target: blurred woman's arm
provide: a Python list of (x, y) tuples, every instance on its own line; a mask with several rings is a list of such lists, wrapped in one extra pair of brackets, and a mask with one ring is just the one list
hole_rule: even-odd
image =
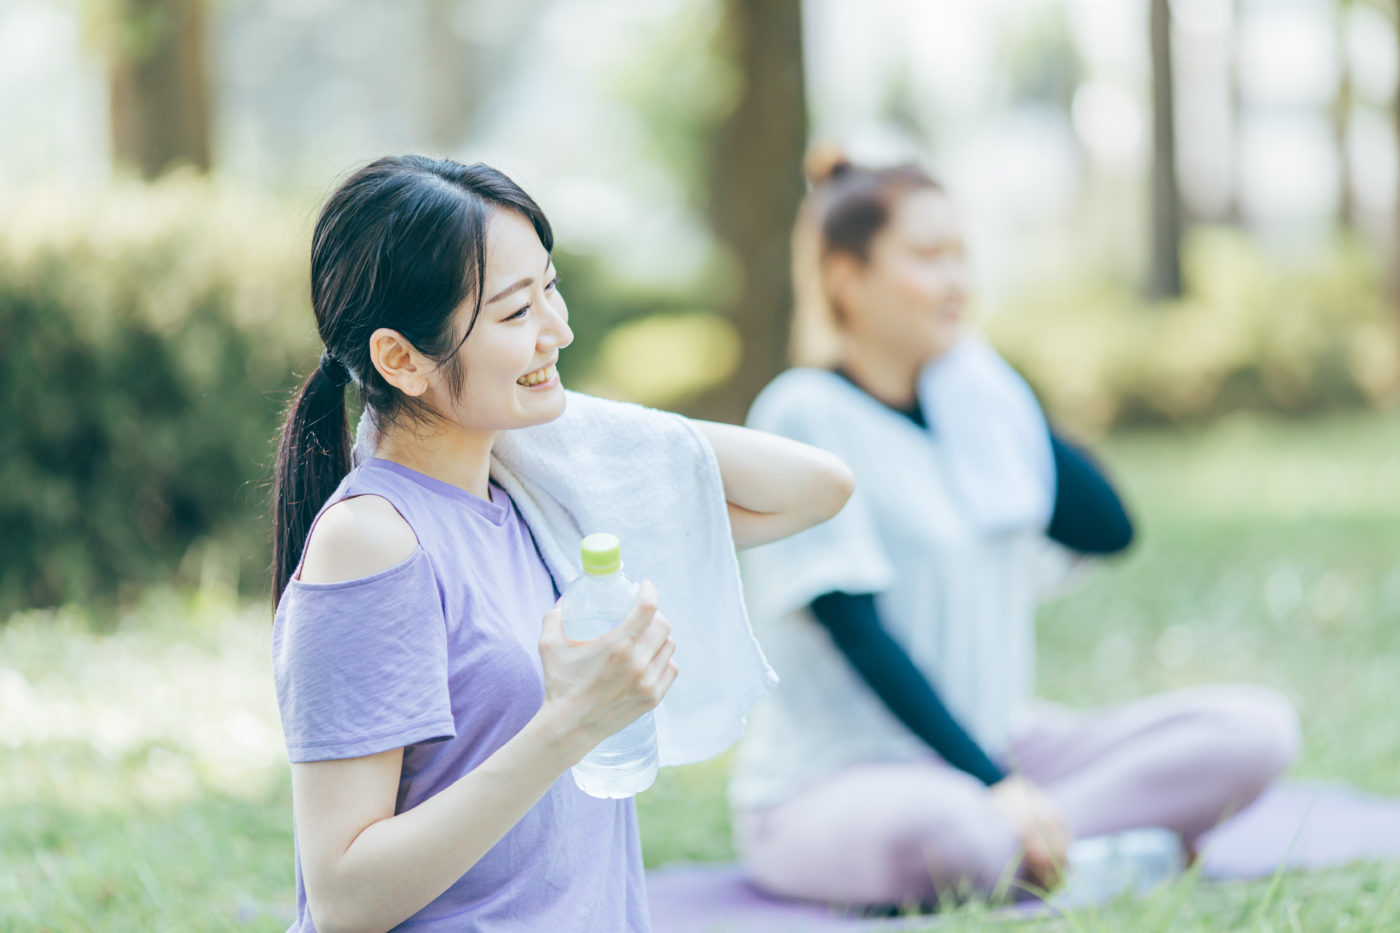
[(695, 421), (715, 452), (721, 473), (736, 547), (742, 549), (778, 540), (830, 519), (844, 506), (854, 489), (854, 476), (841, 460), (827, 451), (778, 436), (733, 425), (704, 421)]
[(949, 711), (935, 688), (881, 622), (874, 594), (830, 592), (816, 598), (811, 604), (812, 613), (859, 676), (902, 723), (949, 764), (991, 787), (1007, 776)]
[(1083, 554), (1112, 554), (1126, 549), (1132, 542), (1134, 529), (1123, 503), (1104, 473), (1086, 451), (1061, 438), (1052, 431), (1050, 437), (1056, 472), (1056, 500), (1046, 535), (1070, 549)]

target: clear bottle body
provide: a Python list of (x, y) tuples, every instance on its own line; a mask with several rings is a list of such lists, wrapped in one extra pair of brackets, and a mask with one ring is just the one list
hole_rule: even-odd
[[(571, 770), (576, 784), (589, 795), (601, 798), (619, 798), (631, 796), (649, 788), (655, 779), (658, 768), (656, 732), (652, 712), (647, 712), (626, 727), (599, 743)], [(561, 601), (562, 624), (566, 635), (573, 640), (591, 640), (602, 636), (622, 622), (635, 602), (635, 590), (620, 569), (604, 576), (585, 572), (567, 588)]]
[(1051, 900), (1063, 909), (1105, 903), (1125, 893), (1142, 894), (1180, 874), (1184, 867), (1183, 847), (1177, 835), (1163, 828), (1141, 828), (1109, 835), (1084, 838), (1071, 843), (1067, 855), (1067, 876), (1065, 885)]

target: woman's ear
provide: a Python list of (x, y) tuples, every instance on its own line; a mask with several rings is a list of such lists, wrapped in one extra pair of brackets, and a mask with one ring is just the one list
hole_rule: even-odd
[(838, 252), (827, 256), (822, 263), (822, 274), (824, 290), (829, 299), (838, 327), (845, 328), (851, 321), (853, 310), (857, 313), (862, 304), (858, 295), (863, 270), (861, 264), (854, 256)]
[(369, 347), (372, 364), (386, 382), (410, 397), (421, 397), (428, 389), (428, 376), (435, 365), (418, 351), (397, 331), (386, 328), (379, 328), (370, 336)]

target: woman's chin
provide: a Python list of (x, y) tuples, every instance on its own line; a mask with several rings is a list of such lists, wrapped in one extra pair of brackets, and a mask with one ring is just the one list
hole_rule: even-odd
[(945, 355), (953, 349), (966, 333), (966, 329), (961, 320), (950, 320), (944, 325), (937, 328), (930, 335), (930, 345), (931, 357), (936, 359)]
[(524, 423), (518, 426), (525, 427), (547, 423), (557, 419), (563, 414), (567, 405), (567, 396), (557, 376), (552, 385), (543, 390), (531, 389), (521, 405)]
[(961, 329), (947, 334), (938, 334), (935, 338), (928, 341), (924, 348), (925, 352), (921, 356), (921, 364), (926, 365), (934, 362), (946, 356), (954, 347), (962, 335)]

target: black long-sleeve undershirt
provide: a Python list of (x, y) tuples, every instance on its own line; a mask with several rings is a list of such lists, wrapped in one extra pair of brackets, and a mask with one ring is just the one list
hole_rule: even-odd
[(1071, 550), (1088, 554), (1112, 554), (1126, 549), (1133, 540), (1133, 525), (1119, 497), (1103, 473), (1087, 452), (1050, 431), (1050, 439), (1056, 474), (1055, 502), (1046, 535)]
[[(853, 668), (896, 717), (947, 762), (989, 786), (1006, 775), (953, 716), (933, 686), (881, 623), (874, 594), (831, 592), (813, 599), (811, 611)], [(1053, 540), (1082, 553), (1106, 554), (1121, 551), (1132, 542), (1133, 526), (1117, 494), (1087, 453), (1051, 432), (1050, 439), (1057, 477), (1054, 508), (1047, 533)], [(918, 402), (908, 409), (895, 409), (922, 427), (928, 426)]]
[(812, 612), (829, 633), (834, 643), (865, 682), (901, 722), (950, 764), (990, 786), (1003, 778), (1004, 773), (956, 720), (929, 681), (880, 622), (874, 595), (833, 592), (818, 597), (811, 605)]

